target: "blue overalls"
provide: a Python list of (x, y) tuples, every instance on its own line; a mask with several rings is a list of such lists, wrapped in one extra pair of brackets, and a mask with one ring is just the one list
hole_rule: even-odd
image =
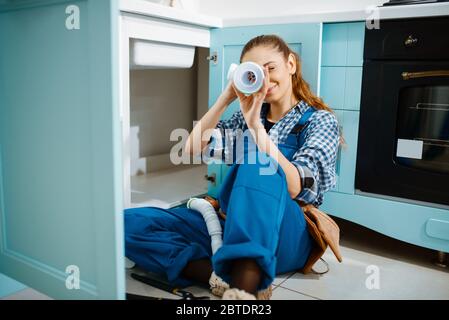
[[(171, 284), (183, 287), (193, 285), (192, 281), (183, 277), (181, 273), (189, 261), (211, 258), (214, 272), (226, 282), (231, 283), (230, 272), (232, 260), (242, 258), (255, 258), (262, 270), (262, 280), (258, 290), (265, 289), (273, 282), (275, 275), (297, 270), (303, 267), (309, 255), (312, 243), (302, 210), (289, 195), (285, 174), (281, 167), (273, 158), (262, 152), (257, 152), (257, 146), (255, 151), (259, 160), (255, 163), (236, 163), (232, 165), (221, 187), (218, 198), (221, 208), (227, 215), (226, 220), (219, 219), (223, 229), (223, 246), (212, 256), (211, 241), (203, 218), (199, 212), (186, 208), (163, 209), (155, 207), (125, 209), (125, 252), (127, 257), (145, 270), (165, 275)], [(303, 143), (305, 130), (301, 130), (315, 110), (311, 106), (303, 115), (284, 143), (277, 145), (279, 149), (290, 162), (294, 154)], [(269, 165), (277, 168), (274, 174), (260, 175), (260, 169)]]

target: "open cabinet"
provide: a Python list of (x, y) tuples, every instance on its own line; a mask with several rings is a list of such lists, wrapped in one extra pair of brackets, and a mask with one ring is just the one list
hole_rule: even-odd
[[(207, 165), (199, 163), (178, 163), (181, 159), (178, 152), (185, 140), (180, 140), (177, 132), (186, 134), (192, 130), (194, 121), (201, 118), (208, 108), (208, 48), (175, 45), (164, 43), (130, 39), (129, 108), (124, 112), (123, 125), (124, 166), (124, 207), (154, 206), (168, 208), (183, 204), (191, 197), (207, 194)], [(154, 61), (147, 60), (159, 48), (163, 51), (172, 49), (170, 61), (164, 61), (161, 66), (157, 60), (163, 60), (164, 56), (156, 55)], [(136, 61), (142, 56), (148, 61)]]
[(131, 14), (122, 14), (121, 21), (121, 106), (124, 207), (155, 206), (169, 208), (183, 204), (191, 197), (207, 194), (207, 164), (176, 163), (181, 143), (179, 132), (187, 134), (192, 130), (194, 122), (206, 112), (208, 107), (209, 69), (209, 29), (205, 27), (191, 26), (182, 23), (163, 21), (159, 19), (139, 17)]
[[(196, 120), (201, 118), (208, 111), (209, 99), (209, 55), (210, 35), (209, 28), (122, 13), (121, 24), (120, 64), (121, 68), (121, 108), (123, 183), (123, 204), (125, 208), (154, 206), (164, 208), (171, 208), (185, 204), (192, 197), (200, 197), (208, 193), (207, 165), (187, 157), (181, 158), (181, 149)], [(132, 293), (144, 294), (144, 292), (136, 292), (132, 289), (136, 284), (127, 271), (125, 280), (127, 289)]]

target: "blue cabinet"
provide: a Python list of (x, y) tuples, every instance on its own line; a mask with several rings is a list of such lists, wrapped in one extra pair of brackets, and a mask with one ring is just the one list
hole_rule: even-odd
[[(0, 260), (1, 272), (47, 295), (61, 299), (111, 299), (124, 298), (124, 285), (121, 163), (118, 88), (118, 4), (116, 0), (88, 0), (71, 2), (56, 1), (0, 1)], [(79, 29), (66, 28), (66, 22), (72, 12), (79, 17)], [(77, 10), (66, 10), (71, 5), (76, 5)]]
[(359, 123), (359, 115), (362, 79), (364, 31), (365, 27), (362, 21), (352, 23), (336, 23), (324, 24), (323, 29), (322, 59), (320, 89), (320, 95), (327, 104), (334, 110), (344, 137), (345, 143), (339, 150), (337, 162), (337, 186), (325, 195), (321, 209), (333, 215), (359, 224), (394, 238), (417, 245), (449, 252), (448, 232), (449, 228), (449, 211), (433, 207), (408, 203), (404, 200), (382, 199), (372, 195), (362, 195), (354, 189)]
[(340, 129), (344, 141), (340, 146), (338, 152), (336, 167), (337, 185), (330, 191), (354, 194), (354, 189), (355, 171), (357, 148), (358, 127), (359, 121), (359, 112), (340, 110), (335, 110), (335, 114), (338, 120)]
[(363, 52), (364, 44), (365, 22), (354, 22), (352, 23), (328, 23), (323, 25), (322, 50), (322, 66), (355, 66), (359, 67), (363, 66)]
[(361, 89), (362, 79), (362, 67), (331, 67), (327, 66), (325, 67), (321, 67), (321, 71), (320, 94), (324, 101), (334, 110), (359, 110), (360, 106)]
[[(290, 46), (294, 50), (298, 53), (302, 61), (302, 70), (303, 76), (310, 85), (313, 91), (317, 93), (318, 83), (318, 76), (320, 43), (322, 24), (318, 23), (306, 23), (302, 24), (294, 24), (263, 26), (239, 27), (216, 29), (213, 30), (211, 36), (211, 54), (218, 53), (218, 64), (211, 64), (210, 71), (210, 96), (209, 106), (213, 105), (227, 83), (227, 71), (231, 63), (239, 63), (241, 51), (246, 43), (254, 37), (263, 34), (276, 34), (283, 38)], [(209, 189), (210, 194), (216, 196), (220, 185), (229, 170), (229, 166), (225, 165), (209, 165), (209, 175), (214, 174), (217, 180), (215, 185), (210, 184)], [(223, 119), (229, 118), (239, 107), (238, 102), (236, 101), (230, 105), (223, 115)]]
[(365, 26), (363, 22), (339, 23), (324, 24), (323, 28), (322, 59), (320, 85), (320, 97), (335, 111), (344, 141), (339, 148), (336, 168), (337, 180), (337, 186), (331, 191), (352, 194), (354, 194), (355, 171), (357, 147), (358, 125), (362, 79), (364, 31)]
[(359, 110), (361, 90), (363, 57), (364, 35), (365, 24), (362, 22), (355, 22), (353, 23), (338, 23), (324, 24), (323, 29), (323, 34), (321, 72), (320, 94), (326, 103), (334, 110)]
[(359, 112), (349, 111), (339, 111), (340, 117), (339, 122), (344, 140), (344, 144), (340, 147), (338, 163), (337, 164), (337, 171), (339, 178), (338, 187), (338, 191), (344, 193), (353, 194), (354, 192), (355, 169), (356, 165), (357, 144), (359, 117)]

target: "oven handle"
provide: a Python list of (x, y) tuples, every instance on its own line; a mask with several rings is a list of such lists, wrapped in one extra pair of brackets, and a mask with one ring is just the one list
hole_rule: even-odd
[(432, 77), (445, 76), (449, 76), (449, 70), (437, 70), (433, 71), (413, 72), (404, 72), (401, 74), (403, 79), (403, 80), (407, 80), (417, 78)]

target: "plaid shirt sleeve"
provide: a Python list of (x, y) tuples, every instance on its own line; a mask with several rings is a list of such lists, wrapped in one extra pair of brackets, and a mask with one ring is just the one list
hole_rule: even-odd
[(246, 123), (241, 110), (237, 110), (228, 120), (220, 120), (217, 124), (212, 134), (208, 144), (204, 151), (208, 158), (223, 161), (228, 164), (233, 163), (232, 155), (231, 151), (239, 133), (243, 131), (246, 125)]
[(301, 177), (302, 189), (296, 199), (305, 203), (310, 203), (319, 206), (323, 200), (323, 194), (336, 185), (336, 175), (335, 170), (340, 136), (338, 123), (335, 115), (326, 111), (319, 110), (315, 112), (306, 128), (304, 145), (293, 155), (292, 162), (297, 168)]

